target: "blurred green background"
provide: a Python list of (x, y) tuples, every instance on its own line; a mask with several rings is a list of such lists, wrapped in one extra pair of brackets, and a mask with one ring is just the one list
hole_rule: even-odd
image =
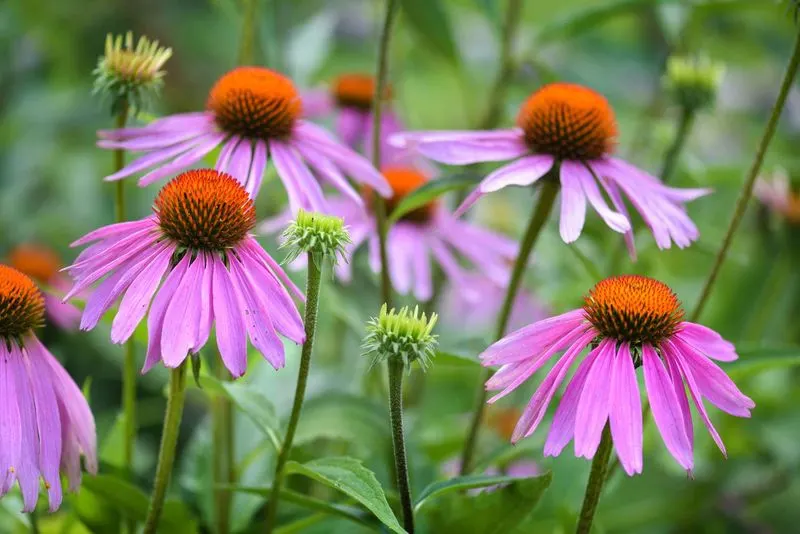
[[(522, 100), (542, 83), (556, 79), (582, 83), (603, 92), (615, 108), (621, 131), (619, 154), (655, 173), (675, 132), (677, 112), (660, 90), (665, 58), (672, 53), (703, 53), (727, 65), (716, 108), (700, 115), (682, 154), (674, 185), (712, 187), (715, 193), (688, 206), (702, 236), (690, 249), (659, 251), (647, 231), (638, 233), (639, 262), (623, 261), (619, 272), (639, 272), (668, 282), (690, 310), (709, 270), (779, 86), (797, 29), (785, 4), (767, 0), (561, 0), (557, 2), (525, 2), (518, 38), (513, 47), (517, 65), (506, 95), (502, 125), (510, 125)], [(108, 32), (144, 34), (173, 49), (162, 97), (151, 111), (158, 114), (201, 109), (213, 81), (236, 64), (242, 25), (242, 6), (236, 1), (4, 0), (0, 12), (0, 259), (19, 243), (36, 241), (54, 248), (66, 263), (75, 258), (69, 242), (113, 219), (113, 189), (101, 179), (111, 171), (111, 153), (95, 148), (96, 130), (112, 125), (107, 103), (92, 95), (92, 72)], [(751, 421), (711, 413), (730, 453), (724, 461), (706, 432), (696, 432), (697, 468), (691, 481), (670, 458), (653, 428), (646, 433), (645, 474), (632, 479), (615, 477), (599, 507), (597, 532), (796, 532), (800, 521), (800, 421), (797, 365), (800, 361), (799, 230), (753, 201), (702, 321), (736, 343), (742, 359), (728, 370), (757, 406)], [(396, 109), (411, 129), (472, 129), (483, 114), (499, 64), (499, 37), (506, 2), (498, 0), (405, 0), (390, 56)], [(362, 459), (389, 488), (389, 431), (382, 397), (364, 394), (364, 383), (372, 382), (358, 351), (364, 322), (379, 309), (376, 284), (360, 258), (353, 285), (327, 284), (323, 290), (323, 320), (296, 460), (345, 454)], [(373, 70), (383, 3), (376, 0), (260, 0), (256, 61), (289, 74), (300, 88), (317, 88), (344, 72)], [(427, 376), (411, 375), (407, 400), (412, 482), (416, 492), (443, 475), (443, 464), (458, 454), (480, 372), (475, 364), (444, 357)], [(571, 309), (607, 269), (619, 240), (591, 213), (583, 236), (571, 247), (562, 243), (552, 220), (525, 280), (530, 291), (556, 313)], [(42, 336), (80, 384), (88, 383), (102, 449), (103, 473), (118, 472), (121, 453), (115, 423), (119, 409), (122, 350), (108, 343), (108, 324), (90, 333), (64, 332), (49, 326)], [(518, 532), (570, 532), (581, 499), (589, 464), (566, 453), (558, 459), (541, 458), (544, 429), (512, 449), (495, 425), (483, 433), (479, 457), (488, 465), (525, 457), (552, 471), (554, 481), (533, 514), (518, 526)], [(206, 394), (191, 391), (181, 438), (174, 515), (188, 532), (209, 528), (211, 496)], [(58, 514), (40, 521), (44, 532), (115, 532), (128, 504), (140, 496), (87, 487)], [(165, 373), (159, 368), (141, 379), (136, 484), (146, 492), (150, 486), (164, 406)], [(272, 453), (249, 417), (237, 415), (237, 456), (244, 485), (268, 485)], [(532, 196), (507, 190), (483, 201), (473, 216), (486, 225), (518, 237), (532, 207)], [(293, 392), (298, 350), (287, 345), (287, 368), (278, 373), (257, 361), (246, 379), (285, 417)], [(764, 167), (800, 170), (797, 154), (800, 96), (794, 89)], [(309, 522), (310, 512), (288, 504), (284, 519), (300, 532), (362, 532), (353, 523), (324, 517)], [(486, 345), (488, 333), (464, 332), (445, 325), (440, 330), (443, 351), (474, 357)], [(264, 497), (237, 493), (233, 523), (235, 532), (249, 531)], [(0, 532), (27, 532), (28, 523), (14, 494), (0, 501)], [(128, 181), (129, 217), (145, 217), (158, 187), (139, 189)], [(273, 179), (258, 199), (259, 215), (265, 218), (283, 206), (282, 188)], [(293, 488), (324, 499), (339, 499), (323, 486), (293, 479)], [(490, 413), (521, 405), (528, 399), (518, 393)], [(431, 532), (462, 532), (451, 526), (435, 530), (437, 517), (430, 517)], [(279, 258), (273, 237), (260, 241)]]

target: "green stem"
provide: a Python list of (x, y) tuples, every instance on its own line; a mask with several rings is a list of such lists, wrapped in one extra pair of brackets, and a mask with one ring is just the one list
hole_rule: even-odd
[(514, 71), (514, 59), (512, 55), (514, 40), (518, 30), (521, 19), (522, 0), (508, 0), (506, 14), (501, 33), (501, 41), (499, 62), (500, 66), (488, 99), (489, 103), (485, 114), (477, 129), (484, 130), (495, 128), (503, 116), (503, 106), (505, 99), (506, 89)]
[[(553, 208), (560, 184), (556, 176), (552, 172), (543, 178), (538, 203), (532, 215), (518, 253), (500, 313), (498, 317), (497, 326), (494, 339), (499, 340), (505, 333), (518, 290), (521, 284), (522, 278), (532, 251)], [(491, 377), (491, 370), (487, 370), (480, 383), (472, 418), (465, 445), (461, 456), (460, 475), (466, 475), (471, 471), (475, 448), (479, 431), (485, 414), (485, 408), (487, 393), (484, 386), (485, 382)]]
[(36, 509), (35, 509), (29, 513), (30, 530), (31, 534), (40, 534), (41, 531), (39, 526), (38, 517), (38, 513)]
[(403, 418), (403, 379), (405, 368), (401, 358), (393, 357), (388, 360), (390, 418), (392, 427), (395, 468), (398, 489), (400, 496), (404, 528), (410, 534), (414, 534), (413, 503), (411, 493), (405, 444)]
[(267, 534), (273, 531), (277, 515), (279, 496), (285, 479), (285, 466), (290, 454), (294, 437), (301, 414), (310, 367), (316, 329), (321, 281), (321, 268), (325, 257), (317, 258), (320, 262), (314, 261), (313, 252), (308, 252), (308, 268), (306, 292), (306, 303), (304, 320), (306, 340), (302, 348), (301, 358), (293, 405), (284, 441), (280, 450), (277, 461), (273, 480), (271, 497), (268, 503), (265, 526)]
[[(373, 167), (380, 170), (381, 119), (383, 98), (387, 81), (388, 65), (388, 53), (392, 26), (397, 12), (397, 0), (387, 0), (387, 5), (384, 23), (381, 33), (375, 79), (375, 92), (373, 96), (372, 122), (372, 136), (371, 143)], [(388, 266), (387, 241), (388, 226), (386, 204), (384, 199), (375, 194), (374, 208), (377, 221), (379, 240), (379, 249), (381, 264), (381, 289), (382, 299), (391, 309), (393, 290)]]
[(603, 431), (601, 441), (595, 454), (592, 463), (589, 477), (576, 531), (576, 534), (589, 534), (591, 529), (596, 510), (605, 481), (612, 448), (612, 440), (609, 426), (606, 424)]
[(185, 398), (186, 370), (187, 363), (183, 363), (179, 367), (170, 370), (169, 391), (154, 485), (144, 529), (144, 534), (156, 534), (163, 508), (166, 492), (172, 472), (179, 433)]
[[(227, 534), (229, 530), (232, 493), (227, 488), (235, 484), (234, 467), (234, 413), (230, 399), (223, 395), (218, 395), (213, 399), (212, 410), (213, 444), (213, 470), (215, 486), (214, 496), (216, 529), (217, 534)], [(220, 358), (216, 358), (215, 374), (219, 381), (230, 381), (230, 376)]]
[(695, 108), (682, 108), (676, 133), (672, 143), (666, 152), (660, 176), (661, 180), (665, 184), (669, 182), (680, 158), (681, 153), (693, 126), (696, 113)]
[[(253, 62), (253, 53), (257, 22), (259, 0), (243, 0), (243, 17), (240, 46), (238, 54), (238, 65), (251, 65)], [(277, 4), (277, 0), (274, 0)]]
[(764, 157), (776, 130), (780, 117), (800, 64), (800, 32), (795, 39), (794, 50), (783, 79), (779, 93), (752, 164), (741, 191), (721, 247), (706, 281), (698, 302), (691, 316), (690, 321), (695, 322), (699, 319), (707, 302), (722, 265), (726, 258), (734, 236), (742, 220), (752, 193), (755, 182), (761, 169)]

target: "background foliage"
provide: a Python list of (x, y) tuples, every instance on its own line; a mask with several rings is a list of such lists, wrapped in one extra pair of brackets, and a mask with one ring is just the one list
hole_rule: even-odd
[[(561, 0), (557, 2), (525, 2), (518, 39), (513, 46), (519, 67), (510, 80), (502, 124), (510, 124), (522, 99), (543, 82), (560, 79), (592, 86), (609, 97), (620, 123), (620, 153), (647, 170), (657, 171), (675, 129), (677, 112), (659, 91), (665, 58), (672, 52), (704, 52), (728, 66), (716, 109), (700, 116), (684, 151), (675, 185), (712, 187), (715, 193), (688, 206), (702, 239), (688, 250), (658, 251), (649, 234), (640, 232), (638, 264), (623, 261), (618, 271), (647, 274), (669, 283), (690, 309), (718, 247), (741, 182), (769, 112), (797, 28), (784, 7), (769, 0)], [(235, 64), (242, 20), (237, 1), (9, 0), (0, 5), (0, 258), (19, 242), (36, 241), (55, 247), (66, 263), (75, 257), (67, 243), (113, 218), (112, 189), (100, 179), (110, 170), (111, 154), (94, 147), (96, 130), (111, 125), (106, 106), (91, 96), (91, 73), (107, 32), (146, 34), (175, 49), (156, 114), (199, 109), (213, 80)], [(615, 477), (601, 503), (596, 525), (601, 532), (793, 532), (799, 523), (800, 393), (795, 366), (800, 362), (800, 287), (798, 231), (753, 203), (703, 321), (738, 344), (741, 360), (727, 369), (757, 404), (752, 421), (712, 415), (731, 457), (725, 462), (705, 433), (697, 436), (697, 468), (691, 481), (670, 459), (653, 428), (645, 435), (646, 465), (641, 477)], [(359, 259), (356, 280), (347, 288), (325, 282), (321, 330), (290, 480), (292, 493), (282, 505), (282, 532), (371, 532), (379, 528), (378, 517), (392, 530), (391, 446), (382, 379), (358, 356), (364, 321), (378, 310), (376, 282)], [(506, 2), (486, 0), (405, 0), (391, 55), (395, 105), (411, 129), (473, 128), (483, 114), (498, 65), (499, 34)], [(170, 532), (196, 532), (210, 523), (211, 484), (207, 408), (211, 395), (228, 394), (237, 405), (237, 462), (242, 487), (234, 502), (233, 530), (255, 531), (269, 483), (275, 442), (290, 405), (299, 350), (287, 345), (287, 368), (278, 374), (258, 361), (243, 383), (221, 386), (208, 377), (189, 393), (178, 458), (178, 472), (165, 517)], [(87, 385), (101, 440), (102, 476), (87, 480), (60, 513), (40, 520), (44, 532), (117, 532), (120, 516), (143, 517), (151, 480), (164, 406), (165, 373), (159, 368), (139, 380), (140, 432), (135, 486), (118, 479), (121, 348), (108, 344), (108, 325), (90, 333), (67, 333), (48, 327), (43, 337), (79, 382)], [(511, 448), (505, 439), (504, 412), (525, 402), (526, 396), (518, 393), (492, 409), (478, 456), (482, 465), (504, 466), (519, 458), (534, 460), (554, 477), (533, 515), (531, 506), (549, 479), (538, 478), (472, 497), (457, 491), (432, 495), (418, 510), (429, 532), (567, 532), (573, 527), (589, 465), (567, 454), (557, 459), (541, 458), (543, 431)], [(257, 61), (290, 74), (300, 87), (316, 87), (345, 71), (373, 71), (382, 2), (375, 0), (261, 0)], [(459, 452), (480, 371), (473, 358), (486, 345), (488, 331), (460, 331), (457, 318), (442, 309), (442, 351), (429, 374), (413, 373), (407, 391), (409, 450), (414, 494), (445, 478), (446, 464)], [(526, 280), (527, 287), (556, 313), (575, 307), (584, 293), (607, 271), (618, 240), (592, 215), (582, 238), (572, 246), (563, 245), (551, 221)], [(531, 195), (507, 190), (480, 203), (475, 218), (498, 230), (517, 237), (531, 207)], [(800, 96), (794, 90), (764, 167), (796, 170)], [(29, 523), (14, 495), (0, 501), (0, 532), (26, 532)], [(129, 186), (130, 215), (145, 216), (157, 189)], [(285, 201), (274, 179), (258, 200), (261, 217), (275, 213)], [(387, 490), (388, 502), (369, 494), (378, 484)], [(279, 257), (272, 237), (260, 241)]]

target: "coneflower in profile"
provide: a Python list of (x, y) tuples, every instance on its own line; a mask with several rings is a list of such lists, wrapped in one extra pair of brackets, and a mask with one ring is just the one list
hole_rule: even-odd
[(11, 250), (8, 259), (11, 266), (30, 277), (38, 284), (45, 287), (44, 293), (45, 311), (48, 319), (59, 328), (67, 330), (77, 329), (81, 314), (80, 310), (70, 303), (62, 302), (62, 298), (70, 286), (70, 279), (60, 271), (62, 265), (61, 260), (55, 251), (43, 245), (31, 243), (25, 243), (17, 246)]
[(0, 497), (4, 496), (17, 482), (21, 490), (25, 512), (35, 510), (42, 478), (48, 494), (50, 512), (58, 509), (63, 499), (60, 472), (66, 474), (71, 491), (77, 491), (81, 478), (81, 455), (85, 458), (87, 470), (94, 474), (97, 470), (96, 437), (94, 418), (81, 391), (60, 364), (36, 337), (34, 330), (43, 323), (45, 308), (44, 298), (32, 280), (18, 270), (0, 264), (0, 430)]
[(291, 80), (276, 72), (262, 67), (237, 67), (222, 76), (211, 89), (205, 111), (172, 115), (155, 121), (145, 127), (100, 131), (99, 147), (147, 153), (105, 179), (116, 180), (150, 169), (138, 182), (143, 186), (173, 175), (195, 164), (217, 147), (221, 146), (215, 169), (233, 175), (253, 197), (258, 193), (268, 161), (272, 162), (286, 189), (292, 210), (324, 211), (325, 206), (322, 185), (327, 183), (360, 203), (360, 197), (348, 182), (347, 177), (376, 189), (382, 195), (390, 195), (390, 188), (378, 171), (362, 156), (335, 140), (327, 131), (302, 118), (303, 106), (302, 99)]
[(532, 434), (541, 422), (557, 390), (584, 349), (591, 348), (569, 381), (553, 420), (544, 448), (545, 455), (558, 455), (573, 438), (577, 457), (593, 458), (599, 446), (603, 430), (607, 423), (621, 464), (629, 475), (642, 472), (642, 410), (636, 367), (643, 367), (645, 389), (656, 424), (668, 450), (685, 470), (693, 469), (693, 427), (690, 405), (691, 400), (715, 442), (725, 455), (725, 448), (706, 411), (704, 399), (730, 415), (749, 417), (754, 404), (712, 360), (729, 361), (737, 359), (735, 347), (715, 332), (701, 325), (685, 321), (680, 303), (670, 288), (661, 282), (638, 275), (625, 275), (602, 280), (590, 291), (583, 307), (530, 325), (514, 332), (491, 346), (481, 356), (483, 366), (501, 366), (485, 386), (490, 390), (502, 390), (488, 402), (495, 402), (520, 386), (557, 354), (564, 351), (537, 389), (517, 424), (511, 439), (515, 442)]
[[(585, 220), (587, 201), (611, 229), (625, 234), (629, 250), (634, 255), (632, 228), (623, 196), (627, 198), (651, 230), (659, 248), (669, 248), (673, 242), (681, 248), (689, 245), (698, 238), (698, 231), (682, 204), (709, 193), (704, 189), (678, 189), (665, 186), (655, 177), (612, 155), (616, 143), (617, 125), (612, 108), (602, 95), (586, 87), (567, 83), (554, 83), (545, 86), (533, 93), (521, 107), (515, 128), (492, 131), (438, 131), (401, 133), (390, 138), (389, 142), (400, 148), (414, 149), (435, 161), (456, 165), (493, 161), (517, 160), (498, 169), (487, 176), (456, 211), (458, 217), (484, 195), (511, 186), (529, 186), (548, 176), (559, 181), (561, 190), (560, 234), (565, 242), (574, 242), (581, 233)], [(599, 187), (604, 190), (615, 209), (610, 209)]]
[(143, 373), (160, 360), (169, 368), (178, 368), (189, 353), (196, 353), (206, 344), (215, 323), (217, 345), (224, 364), (234, 377), (244, 375), (247, 363), (247, 338), (276, 369), (284, 366), (284, 347), (278, 333), (297, 343), (305, 341), (302, 321), (286, 286), (302, 299), (301, 293), (272, 258), (263, 250), (250, 233), (255, 224), (254, 202), (238, 181), (229, 175), (209, 169), (184, 172), (164, 186), (155, 199), (153, 215), (141, 220), (110, 225), (91, 232), (72, 244), (76, 246), (92, 243), (67, 270), (76, 281), (67, 298), (102, 280), (88, 300), (80, 326), (85, 330), (92, 329), (116, 300), (121, 300), (111, 328), (111, 341), (124, 344), (145, 316), (148, 320), (148, 348)]

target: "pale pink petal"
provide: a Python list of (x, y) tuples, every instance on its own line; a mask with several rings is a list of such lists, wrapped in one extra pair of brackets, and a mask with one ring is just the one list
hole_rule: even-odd
[(633, 358), (628, 343), (621, 343), (618, 349), (614, 363), (612, 378), (610, 385), (611, 391), (610, 411), (609, 418), (612, 436), (615, 448), (621, 464), (629, 476), (642, 472), (643, 466), (643, 444), (642, 407), (636, 374), (633, 364)]
[(152, 303), (148, 318), (148, 347), (142, 373), (149, 371), (157, 362), (162, 360), (161, 343), (164, 336), (163, 327), (164, 317), (175, 293), (183, 278), (189, 265), (189, 255), (185, 255), (172, 270), (157, 293)]
[(285, 287), (299, 299), (304, 301), (305, 297), (301, 290), (295, 285), (277, 262), (265, 251), (261, 247), (253, 238), (248, 237), (242, 246), (243, 249), (247, 250), (256, 261), (263, 265), (278, 278)]
[(16, 380), (10, 359), (16, 355), (9, 353), (5, 343), (0, 343), (0, 406), (3, 406), (0, 410), (0, 448), (0, 497), (4, 496), (10, 489), (16, 480), (16, 466), (20, 464), (22, 439), (21, 434), (22, 423), (18, 403)]
[(626, 216), (611, 209), (606, 202), (602, 195), (594, 178), (589, 170), (582, 164), (569, 161), (562, 161), (561, 166), (562, 178), (566, 168), (579, 183), (590, 204), (612, 230), (622, 233), (627, 232), (631, 230), (631, 224)]
[(270, 140), (270, 147), (271, 159), (281, 180), (287, 185), (287, 192), (290, 188), (287, 182), (293, 184), (295, 195), (290, 195), (291, 211), (296, 211), (301, 208), (310, 211), (325, 212), (327, 205), (319, 183), (303, 161), (292, 147), (280, 141)]
[(581, 183), (580, 177), (573, 174), (572, 167), (562, 165), (560, 172), (561, 194), (561, 210), (559, 224), (561, 238), (567, 243), (572, 243), (579, 237), (585, 223), (586, 207), (586, 200)]
[(369, 122), (371, 118), (371, 113), (357, 109), (345, 108), (340, 109), (336, 122), (335, 130), (340, 139), (347, 145), (356, 150), (360, 149), (366, 137)]
[(22, 494), (24, 507), (23, 511), (30, 512), (35, 509), (39, 491), (38, 444), (36, 424), (36, 414), (33, 389), (28, 371), (25, 364), (27, 357), (13, 344), (12, 349), (7, 362), (14, 375), (17, 402), (21, 422), (20, 433), (21, 442), (19, 463), (15, 466), (16, 476)]
[(247, 363), (246, 327), (240, 310), (235, 287), (231, 279), (228, 270), (219, 258), (213, 257), (213, 312), (216, 325), (217, 343), (220, 355), (226, 367), (233, 377), (239, 377), (245, 374)]
[(589, 371), (577, 408), (575, 428), (575, 455), (589, 459), (593, 458), (599, 445), (604, 428), (609, 416), (611, 394), (610, 385), (615, 354), (615, 341), (604, 339), (595, 350), (599, 352), (598, 359)]
[[(205, 265), (203, 257), (196, 257), (189, 265), (168, 306), (163, 319), (161, 341), (161, 354), (165, 367), (176, 368), (182, 364), (195, 344), (198, 336), (201, 312), (200, 308), (201, 290), (204, 270), (211, 267)], [(191, 256), (191, 252), (187, 252), (185, 256)]]
[(190, 150), (182, 154), (169, 163), (159, 167), (140, 178), (138, 182), (139, 186), (144, 187), (154, 182), (181, 171), (193, 165), (199, 161), (207, 154), (213, 150), (226, 139), (227, 134), (221, 133), (207, 134), (198, 140), (198, 144)]
[(428, 250), (428, 246), (418, 246), (412, 251), (411, 258), (411, 266), (413, 271), (414, 283), (414, 288), (413, 292), (416, 299), (422, 302), (425, 302), (431, 299), (433, 295), (433, 280)]
[(524, 141), (522, 132), (518, 129), (491, 131), (430, 131), (408, 132), (392, 135), (389, 139), (389, 143), (395, 147), (415, 149), (425, 156), (439, 162), (454, 165), (463, 165), (491, 161), (502, 161), (516, 158), (527, 154), (529, 150)]
[(734, 344), (727, 341), (716, 332), (702, 325), (689, 322), (682, 322), (681, 327), (676, 337), (685, 343), (690, 345), (706, 356), (719, 361), (729, 362), (739, 359)]

